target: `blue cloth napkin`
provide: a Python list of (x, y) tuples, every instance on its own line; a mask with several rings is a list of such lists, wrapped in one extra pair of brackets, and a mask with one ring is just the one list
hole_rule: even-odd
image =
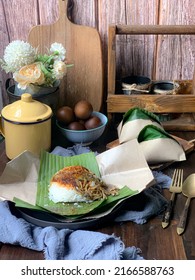
[(50, 153), (55, 154), (61, 156), (70, 156), (79, 155), (85, 153), (91, 152), (91, 149), (90, 148), (86, 146), (86, 147), (79, 144), (75, 144), (77, 145), (73, 145), (72, 147), (64, 148), (60, 146), (56, 146), (52, 152)]
[(132, 221), (138, 224), (143, 224), (147, 222), (151, 217), (160, 215), (165, 209), (167, 205), (167, 200), (162, 194), (162, 189), (167, 188), (169, 187), (171, 182), (171, 178), (161, 172), (153, 171), (153, 175), (156, 181), (156, 183), (154, 186), (150, 187), (139, 194), (130, 198), (126, 208), (120, 215), (116, 217), (115, 221), (117, 222)]
[[(45, 259), (50, 260), (134, 260), (139, 260), (143, 259), (140, 249), (134, 246), (126, 248), (120, 238), (114, 235), (109, 235), (93, 231), (63, 229), (59, 230), (51, 226), (43, 228), (33, 225), (21, 218), (14, 216), (10, 210), (9, 204), (6, 200), (0, 203), (0, 242), (16, 245), (20, 245), (26, 248), (44, 252)], [(161, 214), (167, 204), (167, 200), (162, 196), (161, 192), (163, 188), (167, 188), (170, 184), (171, 179), (162, 173), (153, 171), (153, 173), (156, 180), (156, 185), (145, 190), (141, 193), (129, 199), (128, 205), (115, 220), (117, 222), (132, 221), (139, 224), (144, 224), (150, 217)], [(71, 156), (92, 151), (87, 147), (83, 147), (80, 145), (76, 145), (67, 149), (59, 147), (55, 148), (52, 153), (64, 156)]]
[(15, 245), (19, 245), (26, 248), (38, 251), (43, 251), (44, 253), (45, 259), (50, 260), (121, 260), (119, 259), (137, 260), (144, 259), (140, 255), (140, 250), (134, 246), (132, 247), (125, 248), (124, 244), (119, 238), (114, 235), (109, 235), (97, 232), (82, 230), (77, 230), (63, 229), (59, 230), (51, 226), (43, 228), (33, 225), (21, 218), (17, 218), (10, 212), (8, 201), (0, 202), (0, 242), (7, 243)]

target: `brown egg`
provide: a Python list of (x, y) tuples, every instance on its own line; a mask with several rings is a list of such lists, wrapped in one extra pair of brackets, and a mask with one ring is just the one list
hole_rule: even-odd
[(89, 104), (89, 102), (85, 100), (80, 100), (82, 101), (77, 102), (74, 108), (74, 112), (76, 117), (79, 119), (85, 120), (88, 119), (93, 111), (93, 107), (92, 106), (90, 102)]
[(59, 108), (56, 113), (56, 117), (58, 121), (63, 123), (67, 125), (72, 122), (73, 122), (75, 118), (74, 111), (71, 107), (66, 106), (62, 106), (64, 107)]
[(82, 123), (75, 121), (73, 122), (72, 122), (68, 125), (68, 129), (73, 130), (85, 130), (86, 129), (84, 125)]
[(85, 126), (85, 120), (79, 119), (78, 122)]
[(101, 121), (97, 116), (93, 116), (89, 118), (85, 123), (85, 128), (88, 129), (92, 129), (97, 127), (101, 125)]

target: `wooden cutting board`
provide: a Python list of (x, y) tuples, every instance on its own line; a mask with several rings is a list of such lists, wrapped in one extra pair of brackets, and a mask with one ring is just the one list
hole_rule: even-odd
[(75, 24), (70, 21), (67, 16), (67, 8), (68, 0), (59, 0), (59, 17), (55, 24), (34, 26), (30, 31), (28, 38), (28, 40), (34, 47), (38, 47), (41, 53), (46, 53), (51, 44), (55, 42), (62, 43), (66, 49), (66, 58), (69, 63), (73, 63), (75, 65), (69, 69), (67, 75), (60, 86), (60, 90), (61, 104), (65, 105), (72, 106), (80, 99), (85, 99), (91, 102), (95, 111), (99, 111), (101, 109), (103, 98), (103, 72), (102, 53), (100, 36), (98, 32), (95, 28)]

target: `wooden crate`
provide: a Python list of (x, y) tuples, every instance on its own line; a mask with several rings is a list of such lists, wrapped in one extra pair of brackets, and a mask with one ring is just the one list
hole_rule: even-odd
[(134, 107), (138, 107), (143, 108), (154, 113), (163, 114), (169, 113), (180, 114), (180, 118), (167, 122), (163, 123), (164, 127), (170, 130), (195, 130), (195, 118), (193, 113), (195, 113), (195, 71), (193, 80), (185, 81), (177, 81), (181, 86), (181, 90), (176, 94), (171, 95), (149, 94), (126, 95), (116, 92), (116, 35), (148, 35), (152, 34), (158, 35), (162, 34), (173, 35), (180, 35), (184, 34), (195, 35), (195, 25), (124, 25), (110, 25), (108, 35), (108, 85), (107, 108), (107, 113), (110, 120), (114, 113), (123, 113)]

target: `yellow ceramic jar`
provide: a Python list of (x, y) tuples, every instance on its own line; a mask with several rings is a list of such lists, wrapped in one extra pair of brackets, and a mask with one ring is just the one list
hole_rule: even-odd
[(20, 154), (26, 150), (27, 150), (39, 156), (42, 149), (49, 150), (51, 146), (51, 122), (52, 112), (51, 108), (47, 105), (40, 102), (32, 99), (32, 95), (27, 93), (21, 94), (21, 99), (4, 107), (1, 112), (0, 129), (1, 134), (5, 137), (5, 144), (6, 154), (9, 159), (12, 159)]

